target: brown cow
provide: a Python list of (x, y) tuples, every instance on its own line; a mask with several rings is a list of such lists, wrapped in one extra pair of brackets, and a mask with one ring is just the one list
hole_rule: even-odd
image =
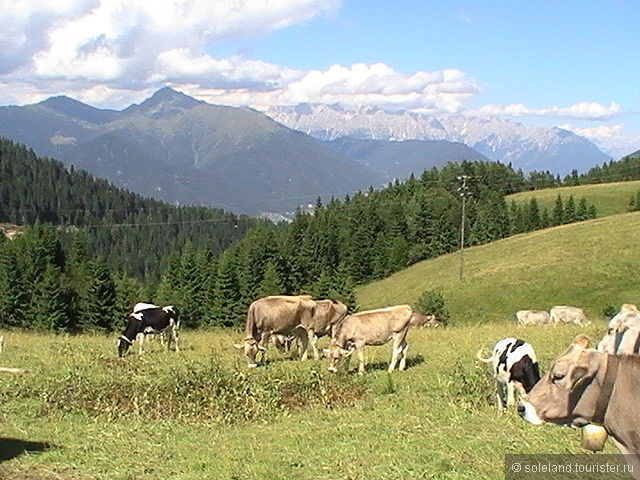
[[(528, 395), (525, 401), (519, 405), (518, 410), (523, 419), (534, 424), (549, 422), (576, 427), (583, 427), (589, 424), (602, 424), (622, 454), (634, 454), (625, 459), (634, 461), (634, 466), (640, 467), (640, 455), (640, 420), (636, 413), (635, 406), (640, 400), (640, 356), (626, 356), (608, 355), (588, 347), (591, 339), (582, 334), (577, 336), (567, 350), (554, 361), (550, 370)], [(640, 468), (634, 468), (636, 474), (640, 473)]]
[(331, 372), (337, 372), (337, 362), (342, 356), (349, 357), (354, 351), (358, 351), (359, 363), (358, 373), (364, 373), (364, 345), (382, 345), (393, 339), (392, 357), (389, 367), (389, 372), (394, 370), (399, 359), (399, 370), (404, 370), (406, 363), (406, 354), (408, 346), (406, 341), (406, 337), (413, 311), (409, 305), (399, 305), (391, 307), (357, 313), (346, 317), (339, 327), (336, 337), (327, 351), (330, 362), (328, 369)]
[(310, 323), (315, 312), (316, 302), (312, 300), (310, 296), (268, 296), (255, 301), (250, 305), (247, 315), (244, 344), (233, 345), (237, 348), (243, 350), (248, 360), (248, 367), (257, 367), (256, 355), (260, 352), (266, 352), (269, 338), (272, 334), (289, 335), (297, 335), (305, 351), (307, 347), (307, 335), (303, 328), (297, 328), (304, 323)]
[(341, 302), (328, 299), (315, 301), (316, 305), (315, 312), (312, 318), (302, 322), (301, 326), (306, 332), (308, 340), (307, 347), (302, 353), (301, 360), (306, 360), (308, 355), (308, 345), (312, 347), (314, 359), (318, 360), (320, 357), (317, 347), (317, 341), (319, 337), (330, 334), (332, 342), (335, 338), (336, 330), (338, 325), (345, 317), (347, 313), (347, 306)]

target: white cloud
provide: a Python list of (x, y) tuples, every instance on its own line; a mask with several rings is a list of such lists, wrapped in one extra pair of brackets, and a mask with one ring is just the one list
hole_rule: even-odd
[(601, 125), (583, 128), (568, 124), (559, 125), (558, 127), (588, 138), (598, 145), (602, 150), (616, 158), (632, 153), (640, 149), (640, 133), (630, 133), (623, 123), (611, 125)]
[[(478, 85), (472, 80), (466, 78), (463, 72), (453, 69), (430, 72), (418, 72), (410, 76), (396, 72), (390, 67), (382, 63), (375, 64), (356, 64), (349, 66), (334, 65), (324, 71), (312, 70), (300, 75), (299, 79), (290, 82), (279, 88), (261, 91), (250, 91), (246, 89), (225, 90), (216, 89), (200, 92), (200, 97), (213, 103), (240, 104), (249, 104), (261, 109), (276, 105), (288, 105), (302, 103), (319, 103), (330, 104), (339, 103), (349, 106), (371, 105), (425, 111), (450, 112), (459, 112), (465, 101), (479, 91)], [(296, 73), (292, 72), (289, 77), (295, 77)]]
[(595, 102), (581, 102), (565, 107), (531, 108), (521, 104), (497, 105), (487, 105), (468, 113), (480, 116), (500, 116), (523, 117), (527, 116), (538, 117), (568, 118), (573, 119), (600, 120), (613, 117), (620, 113), (620, 105), (612, 101), (608, 106)]

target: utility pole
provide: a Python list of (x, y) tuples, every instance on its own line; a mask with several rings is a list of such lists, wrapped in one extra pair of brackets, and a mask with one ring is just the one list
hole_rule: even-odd
[(462, 182), (462, 183), (458, 190), (459, 194), (462, 198), (461, 232), (460, 243), (460, 266), (459, 277), (461, 282), (463, 278), (464, 262), (465, 229), (466, 219), (466, 201), (467, 197), (471, 195), (469, 191), (469, 187), (465, 184), (469, 176), (465, 175), (461, 175), (456, 178)]

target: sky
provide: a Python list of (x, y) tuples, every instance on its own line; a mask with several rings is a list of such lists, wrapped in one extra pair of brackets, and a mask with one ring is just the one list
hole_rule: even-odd
[(164, 85), (214, 104), (245, 105), (260, 109), (275, 105), (322, 103), (401, 109), (437, 115), (456, 114), (503, 117), (531, 125), (558, 126), (588, 137), (614, 158), (640, 149), (640, 61), (640, 1), (559, 0), (551, 1), (497, 0), (153, 0), (0, 0), (0, 105), (31, 104), (56, 95), (66, 95), (97, 107), (119, 109), (144, 100)]

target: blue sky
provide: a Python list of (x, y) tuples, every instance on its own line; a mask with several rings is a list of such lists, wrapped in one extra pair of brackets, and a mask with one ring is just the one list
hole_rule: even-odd
[(434, 114), (496, 115), (535, 125), (561, 126), (591, 138), (609, 151), (622, 154), (640, 148), (640, 107), (637, 93), (640, 3), (631, 1), (565, 1), (269, 0), (208, 1), (196, 0), (146, 2), (142, 0), (35, 0), (17, 3), (1, 0), (4, 4), (0, 37), (10, 47), (0, 54), (0, 104), (31, 103), (51, 95), (66, 94), (96, 106), (120, 108), (145, 98), (165, 84), (212, 103), (245, 104), (258, 108), (299, 102), (359, 104), (405, 109)]

